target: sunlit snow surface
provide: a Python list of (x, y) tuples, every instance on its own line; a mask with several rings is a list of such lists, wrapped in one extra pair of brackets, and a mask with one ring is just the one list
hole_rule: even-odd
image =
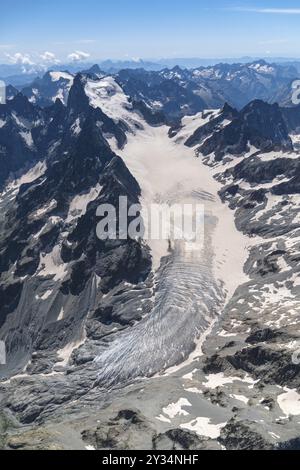
[(85, 92), (89, 99), (90, 105), (95, 108), (99, 108), (108, 116), (116, 122), (123, 121), (131, 131), (135, 131), (137, 127), (141, 127), (141, 119), (139, 115), (134, 113), (128, 96), (126, 96), (119, 84), (116, 82), (115, 78), (107, 76), (107, 77), (92, 79), (88, 79), (85, 86)]

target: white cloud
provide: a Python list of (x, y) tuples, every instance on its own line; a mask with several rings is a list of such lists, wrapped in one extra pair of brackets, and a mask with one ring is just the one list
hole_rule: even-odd
[(44, 52), (44, 53), (40, 55), (40, 57), (44, 62), (48, 63), (57, 64), (61, 62), (57, 59), (55, 54), (51, 52), (47, 51)]
[(292, 15), (296, 15), (300, 14), (300, 8), (253, 8), (241, 7), (238, 7), (234, 8), (230, 8), (230, 10), (234, 11), (245, 12), (249, 12), (267, 14), (277, 14)]
[(6, 56), (9, 60), (10, 62), (14, 64), (31, 65), (35, 65), (31, 58), (29, 54), (16, 53), (12, 55), (7, 53)]
[(90, 56), (90, 54), (85, 52), (80, 51), (76, 51), (68, 55), (68, 59), (72, 61), (73, 62), (77, 62), (85, 60), (89, 58)]

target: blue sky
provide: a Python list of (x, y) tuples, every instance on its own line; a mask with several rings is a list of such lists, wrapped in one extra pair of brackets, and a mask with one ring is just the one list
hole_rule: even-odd
[(91, 60), (110, 58), (117, 59), (135, 58), (186, 57), (212, 57), (217, 58), (246, 56), (287, 56), (300, 57), (300, 2), (288, 0), (253, 1), (201, 0), (108, 0), (14, 0), (13, 7), (11, 2), (2, 3), (0, 15), (0, 62), (51, 60), (77, 60), (84, 58)]

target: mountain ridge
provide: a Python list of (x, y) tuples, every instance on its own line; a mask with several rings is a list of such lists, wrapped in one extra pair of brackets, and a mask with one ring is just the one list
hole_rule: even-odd
[[(60, 422), (72, 436), (74, 413), (83, 441), (103, 449), (113, 419), (116, 431), (113, 446), (121, 449), (124, 430), (150, 444), (141, 429), (162, 445), (171, 445), (185, 438), (204, 448), (277, 448), (291, 445), (297, 437), (297, 401), (299, 386), (299, 365), (291, 360), (298, 343), (299, 275), (299, 154), (296, 145), (300, 117), (299, 108), (284, 108), (255, 99), (238, 111), (227, 103), (219, 109), (202, 110), (203, 101), (191, 102), (192, 91), (188, 90), (177, 101), (182, 85), (168, 75), (140, 72), (123, 72), (120, 77), (99, 75), (99, 70), (75, 75), (64, 103), (55, 95), (50, 106), (41, 107), (20, 93), (0, 107), (0, 134), (3, 166), (0, 227), (1, 305), (0, 337), (7, 345), (7, 365), (1, 368), (1, 409), (19, 421), (21, 428), (12, 435), (25, 434), (24, 425), (38, 433)], [(104, 202), (118, 207), (119, 196), (127, 196), (129, 204), (155, 200), (183, 202), (190, 198), (206, 206), (206, 255), (167, 244), (158, 254), (145, 240), (99, 240), (96, 235), (97, 207)], [(151, 103), (162, 80), (166, 85), (160, 89), (163, 108)], [(10, 141), (19, 143), (14, 154), (10, 147)], [(178, 111), (184, 101), (187, 107), (179, 117)], [(159, 257), (159, 268), (154, 268), (154, 256)], [(238, 442), (232, 439), (232, 432), (236, 433)], [(102, 429), (96, 423), (100, 418)]]

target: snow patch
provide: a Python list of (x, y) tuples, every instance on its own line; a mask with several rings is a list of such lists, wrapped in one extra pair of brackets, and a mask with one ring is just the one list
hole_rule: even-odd
[(57, 200), (53, 199), (42, 207), (31, 214), (31, 218), (34, 219), (38, 219), (40, 218), (52, 210), (56, 208), (57, 204)]
[(182, 119), (181, 128), (175, 137), (175, 141), (179, 143), (185, 141), (194, 134), (195, 131), (206, 124), (211, 120), (215, 118), (220, 114), (221, 110), (217, 109), (218, 110), (208, 110), (202, 111), (198, 113), (193, 116), (187, 116)]
[(234, 394), (230, 395), (230, 397), (242, 402), (246, 404), (248, 404), (249, 400), (248, 398), (242, 395), (239, 395)]
[(66, 72), (56, 71), (54, 72), (50, 72), (50, 75), (53, 82), (56, 82), (62, 79), (67, 80), (73, 82), (74, 78), (71, 74), (70, 74)]
[(25, 142), (28, 147), (31, 148), (35, 145), (34, 144), (31, 132), (30, 131), (24, 132), (26, 131), (22, 131), (19, 133), (22, 138)]
[(68, 363), (70, 359), (73, 352), (74, 351), (80, 347), (85, 341), (85, 334), (83, 338), (83, 339), (69, 343), (62, 349), (57, 352), (58, 356), (61, 360), (58, 365), (66, 366)]
[(61, 259), (60, 252), (60, 246), (56, 245), (53, 249), (51, 253), (45, 254), (40, 254), (40, 263), (38, 269), (38, 275), (43, 277), (54, 276), (54, 281), (60, 281), (64, 279), (67, 273), (67, 264), (63, 263)]
[(80, 134), (81, 130), (80, 122), (80, 118), (77, 118), (73, 125), (72, 124), (71, 129), (74, 135), (76, 136)]
[(180, 398), (176, 403), (172, 403), (170, 404), (162, 410), (164, 414), (168, 416), (169, 418), (173, 419), (177, 416), (186, 416), (190, 414), (182, 408), (185, 407), (190, 407), (192, 406), (190, 402), (185, 398)]
[(216, 389), (217, 387), (221, 387), (228, 384), (231, 384), (237, 381), (244, 382), (250, 384), (250, 386), (254, 386), (258, 381), (253, 380), (251, 377), (247, 376), (243, 378), (237, 377), (229, 377), (225, 376), (223, 372), (220, 373), (216, 374), (211, 374), (205, 377), (206, 381), (206, 382), (202, 384), (207, 388), (212, 389)]
[(199, 417), (188, 423), (180, 424), (180, 428), (189, 430), (198, 434), (199, 436), (203, 436), (215, 439), (219, 437), (221, 432), (221, 429), (225, 427), (227, 423), (211, 424), (211, 420), (209, 418)]
[(196, 388), (196, 387), (193, 387), (189, 388), (185, 388), (184, 390), (189, 393), (198, 394), (202, 394), (203, 392), (199, 389)]
[(160, 415), (157, 417), (155, 418), (158, 420), (165, 423), (169, 423), (167, 424), (171, 423), (171, 420), (165, 417), (161, 414), (162, 415)]
[(41, 297), (40, 296), (41, 300), (46, 300), (51, 296), (52, 292), (52, 290), (50, 290), (46, 291)]
[(95, 80), (89, 79), (85, 86), (85, 92), (89, 99), (91, 107), (100, 108), (105, 114), (116, 122), (123, 120), (134, 130), (137, 123), (141, 128), (143, 121), (138, 114), (133, 111), (131, 102), (129, 101), (129, 97), (125, 94), (123, 90), (113, 77), (107, 76), (107, 77)]
[(57, 320), (58, 321), (59, 321), (63, 320), (64, 316), (64, 307), (62, 307), (58, 317)]
[(46, 171), (47, 167), (45, 162), (39, 162), (31, 169), (19, 179), (16, 181), (16, 185), (19, 186), (33, 182), (43, 175)]
[(296, 389), (292, 389), (284, 388), (285, 393), (282, 394), (278, 396), (277, 401), (279, 406), (286, 416), (299, 416), (300, 414), (300, 395), (297, 391)]
[(73, 200), (72, 200), (70, 204), (69, 211), (66, 221), (68, 223), (86, 214), (87, 207), (89, 203), (93, 201), (98, 197), (101, 192), (102, 188), (98, 183), (95, 187), (90, 189), (88, 193), (80, 195), (75, 196)]

